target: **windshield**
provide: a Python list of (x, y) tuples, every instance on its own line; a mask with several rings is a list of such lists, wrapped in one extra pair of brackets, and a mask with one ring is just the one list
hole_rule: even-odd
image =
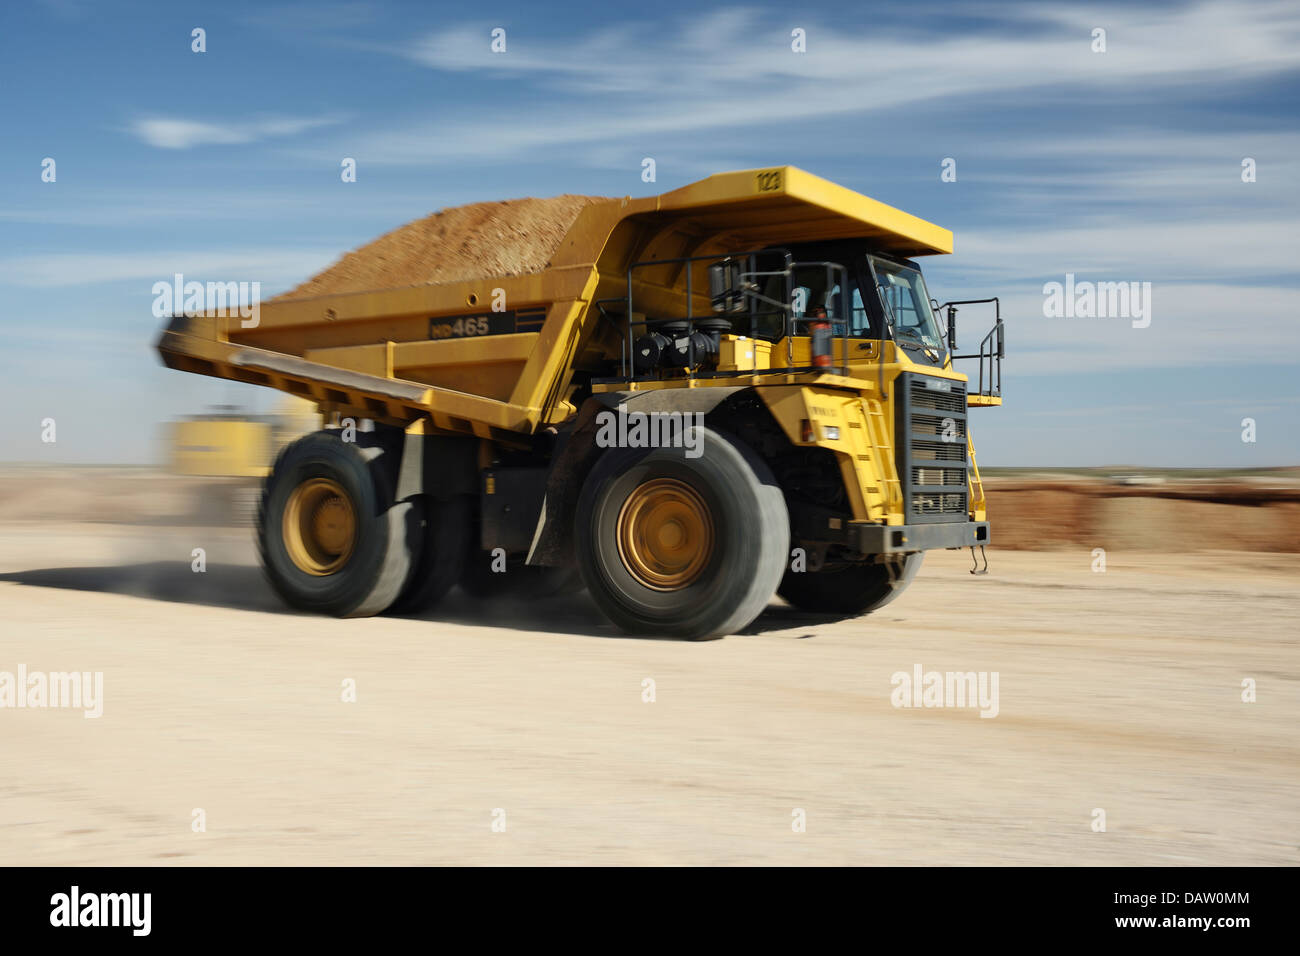
[(870, 259), (881, 297), (894, 328), (895, 339), (905, 347), (940, 350), (942, 346), (938, 325), (931, 309), (929, 293), (919, 270), (872, 256)]

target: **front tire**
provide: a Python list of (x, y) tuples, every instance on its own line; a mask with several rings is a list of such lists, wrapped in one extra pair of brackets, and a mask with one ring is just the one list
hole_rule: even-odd
[(261, 563), (273, 588), (294, 608), (343, 617), (369, 616), (382, 612), (399, 596), (418, 553), (420, 536), (413, 504), (392, 501), (396, 469), (390, 451), (379, 445), (364, 447), (342, 441), (338, 432), (326, 430), (307, 435), (288, 446), (279, 456), (264, 486), (258, 517), (257, 539)]
[(924, 552), (914, 552), (885, 563), (860, 563), (824, 571), (786, 572), (778, 591), (779, 595), (792, 605), (803, 610), (848, 616), (867, 613), (885, 606), (900, 596), (916, 575), (923, 561)]
[(667, 635), (699, 640), (719, 637), (743, 629), (764, 609), (782, 576), (789, 540), (789, 519), (783, 495), (767, 465), (748, 448), (715, 429), (703, 429), (700, 458), (686, 458), (681, 448), (611, 449), (603, 454), (585, 481), (577, 509), (575, 537), (580, 573), (595, 602), (616, 625), (630, 633)]

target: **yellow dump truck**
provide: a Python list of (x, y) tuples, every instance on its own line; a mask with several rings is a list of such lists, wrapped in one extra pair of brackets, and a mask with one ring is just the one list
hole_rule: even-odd
[[(295, 607), (345, 616), (416, 612), (438, 602), (457, 582), (472, 595), (532, 597), (582, 584), (613, 623), (630, 632), (708, 639), (741, 630), (778, 594), (799, 608), (842, 615), (870, 611), (894, 599), (915, 575), (926, 549), (981, 547), (989, 540), (985, 503), (967, 427), (968, 408), (1001, 404), (1002, 321), (994, 299), (995, 324), (974, 353), (954, 355), (956, 307), (931, 300), (915, 258), (952, 252), (951, 232), (791, 166), (720, 174), (659, 196), (571, 202), (542, 257), (509, 275), (482, 251), (480, 273), (393, 287), (367, 287), (386, 279), (358, 274), (349, 287), (292, 295), (262, 304), (255, 323), (238, 315), (182, 315), (171, 319), (157, 347), (169, 367), (277, 388), (316, 403), (330, 426), (284, 448), (264, 484), (257, 540), (269, 581)], [(500, 221), (488, 217), (478, 241), (513, 241), (506, 203)], [(954, 358), (978, 361), (976, 383), (954, 369)]]
[(189, 416), (168, 424), (166, 441), (170, 470), (179, 475), (230, 478), (263, 478), (269, 474), (274, 453), (306, 432), (318, 429), (321, 423), (313, 405), (286, 396), (272, 414), (254, 415), (236, 406), (216, 406), (209, 412)]
[(169, 423), (170, 469), (177, 474), (191, 476), (220, 477), (263, 477), (268, 473), (273, 424), (242, 414), (236, 409), (227, 410), (221, 409)]

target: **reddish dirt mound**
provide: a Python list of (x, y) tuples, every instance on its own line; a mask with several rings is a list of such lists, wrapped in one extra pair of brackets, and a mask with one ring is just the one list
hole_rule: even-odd
[(1177, 553), (1209, 549), (1278, 552), (1300, 552), (1300, 489), (1265, 489), (1249, 485), (1179, 485), (1137, 488), (1092, 482), (1066, 483), (1022, 483), (985, 480), (993, 546), (1006, 549), (1041, 550), (1084, 547)]
[(543, 271), (582, 209), (603, 198), (568, 194), (546, 199), (529, 198), (473, 204), (449, 208), (407, 224), (347, 254), (329, 268), (276, 299), (280, 300), (465, 280), (480, 277), (502, 277), (528, 274)]

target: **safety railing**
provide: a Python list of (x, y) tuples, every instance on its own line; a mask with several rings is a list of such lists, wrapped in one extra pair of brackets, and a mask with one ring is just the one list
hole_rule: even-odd
[[(968, 395), (979, 395), (985, 397), (1002, 397), (1002, 360), (1005, 356), (1004, 324), (1000, 314), (1000, 301), (998, 297), (976, 300), (958, 300), (944, 303), (936, 308), (936, 312), (947, 311), (947, 345), (950, 357), (953, 361), (974, 359), (978, 361), (976, 380), (977, 388), (973, 391), (968, 391)], [(995, 324), (981, 341), (978, 352), (964, 355), (956, 354), (956, 324), (957, 306), (991, 304), (995, 307)]]
[[(779, 339), (786, 338), (787, 364), (782, 368), (744, 370), (745, 375), (811, 370), (794, 367), (793, 336), (800, 333), (799, 326), (822, 321), (830, 325), (832, 338), (840, 338), (840, 367), (816, 366), (817, 371), (847, 374), (849, 358), (849, 322), (845, 306), (850, 300), (846, 268), (834, 262), (795, 262), (789, 250), (770, 248), (737, 253), (645, 260), (632, 263), (626, 271), (626, 295), (620, 299), (604, 299), (594, 303), (602, 316), (616, 322), (612, 307), (616, 303), (622, 304), (623, 341), (620, 356), (620, 377), (629, 382), (655, 377), (656, 368), (637, 375), (635, 352), (638, 336), (665, 329), (688, 340), (684, 365), (675, 368), (690, 379), (702, 374), (695, 332), (717, 333), (722, 330), (719, 322), (727, 323), (727, 332), (758, 337), (759, 322), (780, 315)], [(679, 265), (685, 273), (685, 316), (635, 318), (635, 273), (641, 269)], [(827, 291), (834, 288), (837, 275), (840, 300), (839, 319), (793, 314), (793, 277), (796, 267), (825, 267)], [(696, 288), (692, 267), (700, 263), (725, 264), (729, 269), (741, 262), (744, 267), (734, 271), (736, 282), (720, 291), (710, 287), (711, 311), (698, 315), (695, 310)], [(780, 278), (783, 299), (778, 300), (762, 294), (759, 279)], [(781, 256), (784, 267), (776, 269), (759, 269), (759, 257)], [(834, 322), (842, 325), (843, 335), (834, 336)], [(671, 294), (675, 281), (664, 289)]]

